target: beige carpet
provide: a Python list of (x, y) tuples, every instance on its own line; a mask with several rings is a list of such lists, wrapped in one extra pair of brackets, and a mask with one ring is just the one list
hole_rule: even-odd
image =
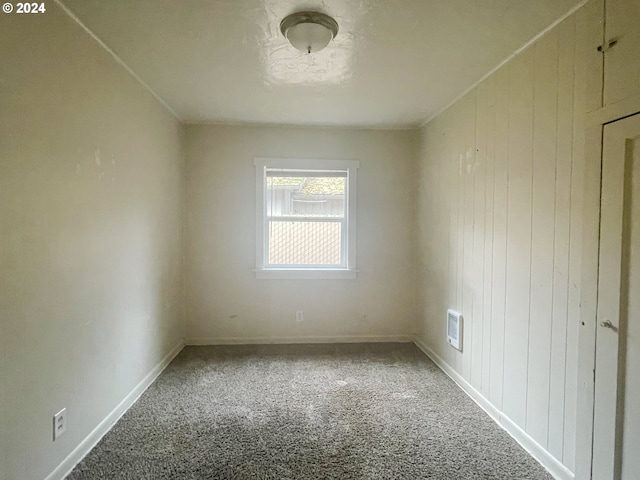
[(543, 468), (503, 431), (413, 344), (355, 344), (343, 345), (186, 347), (152, 386), (75, 469), (67, 479), (440, 479), (552, 479)]

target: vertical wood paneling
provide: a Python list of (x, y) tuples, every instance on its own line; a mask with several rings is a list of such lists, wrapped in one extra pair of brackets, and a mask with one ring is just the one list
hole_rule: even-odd
[(585, 74), (589, 79), (585, 100), (585, 108), (588, 113), (603, 107), (604, 55), (596, 49), (597, 47), (604, 44), (605, 38), (605, 31), (603, 19), (605, 18), (605, 0), (590, 0), (578, 15), (585, 17), (586, 23), (585, 25), (587, 37), (582, 39), (587, 50), (582, 52), (585, 56)]
[[(420, 292), (425, 296), (425, 302), (442, 311), (449, 305), (450, 299), (447, 295), (449, 288), (449, 259), (451, 258), (449, 244), (449, 222), (450, 214), (449, 210), (435, 212), (431, 212), (425, 207), (432, 204), (449, 205), (448, 191), (447, 162), (442, 162), (436, 165), (436, 175), (430, 175), (424, 165), (419, 165), (420, 190), (418, 207), (420, 212), (420, 218), (429, 219), (418, 223), (420, 234), (420, 248), (430, 251), (447, 252), (443, 255), (439, 255), (426, 264), (421, 264), (422, 269), (427, 272), (419, 277)], [(421, 144), (422, 154), (431, 156), (440, 157), (444, 150), (444, 141), (435, 141), (431, 138), (423, 138)], [(444, 325), (438, 322), (430, 325), (418, 325), (420, 334), (432, 336), (436, 338), (444, 338)], [(435, 277), (439, 281), (432, 281)]]
[(571, 166), (573, 143), (574, 37), (575, 24), (574, 19), (570, 18), (558, 27), (559, 43), (558, 74), (557, 141), (556, 189), (555, 198), (556, 208), (554, 250), (554, 295), (552, 307), (551, 358), (551, 369), (549, 375), (549, 419), (548, 450), (558, 459), (563, 459), (564, 425), (564, 392), (566, 379), (565, 372), (566, 358), (568, 289), (570, 208)]
[[(422, 265), (441, 264), (448, 274), (430, 279), (444, 281), (448, 308), (456, 308), (465, 315), (464, 349), (460, 353), (448, 346), (444, 338), (420, 338), (508, 418), (571, 470), (575, 467), (575, 406), (577, 399), (577, 331), (580, 312), (580, 279), (584, 137), (585, 83), (586, 59), (576, 54), (576, 44), (586, 36), (585, 8), (548, 33), (425, 127), (424, 137), (438, 145), (428, 147), (422, 161), (426, 184), (443, 191), (437, 203), (423, 202), (421, 213), (437, 219), (433, 227), (450, 229), (434, 247), (420, 252)], [(442, 329), (421, 329), (444, 332), (445, 312), (440, 301), (422, 305), (426, 324), (442, 325)], [(430, 235), (429, 225), (421, 229), (422, 235)]]
[[(462, 256), (460, 252), (458, 240), (459, 236), (458, 220), (462, 198), (459, 194), (460, 172), (458, 155), (453, 150), (456, 139), (452, 128), (444, 131), (445, 139), (445, 150), (442, 157), (448, 166), (448, 176), (449, 180), (448, 187), (450, 202), (450, 270), (449, 279), (450, 289), (449, 294), (450, 300), (449, 304), (452, 308), (459, 309), (461, 305), (461, 289), (458, 288), (460, 275), (459, 274)], [(457, 365), (457, 352), (449, 348), (444, 352), (445, 358), (448, 358), (451, 365)], [(439, 312), (444, 318), (445, 312)]]
[(509, 103), (509, 72), (507, 68), (503, 68), (495, 74), (496, 80), (496, 116), (494, 178), (494, 226), (493, 233), (492, 296), (491, 355), (490, 401), (501, 410), (503, 406), (505, 320), (506, 288), (507, 221), (509, 208), (508, 187), (508, 173)]
[(463, 147), (460, 151), (461, 159), (463, 165), (464, 191), (463, 230), (463, 246), (464, 250), (463, 265), (463, 281), (462, 285), (463, 293), (462, 313), (465, 319), (465, 325), (463, 331), (465, 352), (461, 357), (461, 372), (464, 378), (469, 380), (471, 376), (471, 364), (473, 356), (473, 345), (472, 336), (474, 331), (475, 319), (473, 315), (473, 306), (475, 285), (474, 280), (473, 234), (474, 228), (474, 197), (475, 183), (474, 170), (475, 166), (476, 92), (475, 90), (465, 96), (461, 103), (464, 107), (463, 118), (463, 129), (462, 133), (464, 140)]
[[(581, 179), (583, 186), (580, 201), (575, 194), (581, 187), (572, 188), (572, 208), (575, 202), (580, 202), (576, 215), (580, 215), (582, 225), (574, 236), (581, 236), (580, 253), (576, 253), (572, 243), (570, 257), (570, 296), (569, 315), (571, 321), (580, 321), (580, 337), (578, 361), (580, 368), (578, 372), (577, 399), (577, 413), (580, 417), (578, 422), (573, 421), (565, 426), (567, 433), (574, 433), (576, 441), (575, 466), (576, 479), (589, 478), (591, 473), (594, 393), (595, 337), (596, 323), (600, 204), (602, 137), (602, 125), (591, 125), (585, 131), (585, 156), (574, 162), (573, 179)], [(573, 288), (580, 290), (577, 295), (578, 305), (574, 305)], [(577, 262), (580, 272), (574, 275), (574, 266)], [(573, 460), (567, 454), (565, 461), (567, 465)], [(565, 446), (569, 442), (565, 434)], [(580, 285), (573, 287), (579, 279)]]
[(532, 85), (533, 71), (533, 49), (529, 48), (507, 65), (510, 73), (509, 98), (509, 147), (508, 194), (509, 200), (507, 250), (507, 285), (505, 315), (505, 349), (503, 411), (520, 427), (525, 428), (528, 363), (528, 342), (530, 295), (532, 192), (533, 93)]
[(603, 100), (604, 105), (610, 105), (620, 101), (640, 95), (640, 86), (637, 81), (640, 74), (640, 62), (637, 61), (640, 44), (640, 32), (638, 28), (638, 18), (640, 18), (640, 2), (636, 0), (605, 0), (605, 42), (615, 39), (619, 40), (614, 48), (606, 50), (604, 54), (604, 77)]
[(584, 168), (586, 161), (586, 129), (585, 116), (581, 113), (587, 110), (587, 58), (586, 51), (589, 47), (587, 40), (587, 9), (582, 9), (574, 18), (573, 31), (574, 35), (573, 52), (574, 61), (573, 90), (573, 141), (571, 171), (570, 216), (570, 235), (569, 239), (570, 251), (569, 259), (568, 306), (565, 378), (564, 444), (562, 460), (570, 470), (575, 471), (576, 465), (577, 418), (576, 413), (578, 401), (578, 361), (579, 329), (581, 310), (581, 285), (583, 250), (582, 252), (584, 199)]
[[(437, 188), (439, 192), (438, 203), (449, 207), (438, 211), (430, 210), (430, 219), (436, 219), (443, 231), (435, 234), (441, 238), (441, 248), (436, 250), (439, 254), (440, 260), (433, 259), (436, 264), (442, 260), (442, 276), (438, 277), (440, 285), (444, 287), (444, 291), (439, 296), (438, 302), (442, 301), (444, 305), (438, 311), (443, 312), (451, 305), (455, 305), (456, 297), (456, 286), (455, 275), (457, 262), (456, 247), (457, 228), (453, 228), (453, 221), (457, 218), (455, 200), (448, 187), (455, 179), (456, 173), (452, 165), (450, 154), (450, 149), (453, 144), (450, 129), (446, 126), (447, 118), (443, 118), (444, 127), (437, 137), (439, 141), (434, 145), (428, 144), (430, 148), (437, 147), (436, 155), (447, 160), (440, 163), (434, 175), (428, 175), (431, 189)], [(437, 338), (446, 339), (446, 325), (442, 322), (434, 322), (433, 331)], [(431, 235), (433, 229), (429, 228), (431, 222), (427, 221), (425, 225)], [(452, 352), (448, 352), (447, 362), (453, 360)], [(441, 252), (447, 252), (443, 256)]]
[[(568, 327), (570, 338), (579, 337), (576, 345), (567, 345), (567, 376), (574, 375), (575, 381), (565, 381), (565, 402), (570, 408), (565, 410), (565, 427), (563, 463), (574, 472), (577, 479), (587, 478), (591, 467), (591, 458), (593, 415), (593, 374), (592, 370), (595, 340), (595, 313), (597, 276), (598, 224), (600, 197), (600, 182), (601, 142), (602, 134), (601, 125), (586, 127), (583, 116), (577, 115), (574, 130), (574, 148), (572, 165), (570, 247), (569, 268), (569, 282)], [(589, 100), (593, 92), (588, 88), (591, 63), (588, 57), (588, 51), (591, 47), (587, 41), (593, 5), (602, 2), (592, 0), (576, 15), (574, 111), (589, 111)], [(571, 332), (571, 323), (576, 325)]]
[(471, 357), (471, 383), (482, 387), (483, 338), (484, 310), (483, 306), (484, 294), (484, 278), (483, 271), (484, 267), (485, 207), (486, 136), (487, 98), (487, 83), (483, 83), (476, 90), (475, 147), (474, 155), (475, 159), (472, 170), (474, 181), (474, 192), (473, 211), (472, 282), (473, 288), (472, 308)]
[[(464, 314), (464, 271), (465, 261), (464, 210), (466, 203), (465, 181), (466, 177), (465, 170), (465, 159), (464, 152), (466, 141), (463, 134), (464, 130), (464, 125), (467, 123), (464, 110), (465, 102), (470, 97), (466, 96), (458, 104), (453, 106), (454, 111), (457, 113), (455, 125), (456, 129), (455, 142), (452, 146), (453, 155), (457, 158), (458, 172), (457, 182), (454, 186), (454, 191), (457, 195), (458, 208), (457, 217), (457, 226), (458, 230), (457, 241), (457, 252), (458, 257), (457, 270), (457, 300), (456, 309)], [(464, 375), (461, 363), (462, 354), (454, 351), (456, 362), (456, 368)], [(467, 320), (464, 321), (463, 333), (467, 331)], [(466, 348), (465, 339), (463, 335), (463, 348)]]
[(485, 205), (483, 287), (483, 336), (482, 374), (481, 391), (486, 398), (490, 398), (490, 387), (492, 375), (491, 362), (491, 355), (493, 343), (492, 331), (493, 319), (492, 285), (493, 269), (494, 189), (495, 163), (496, 105), (496, 76), (492, 75), (486, 82), (486, 109), (483, 116), (478, 116), (478, 122), (485, 122), (485, 145), (486, 153), (483, 158), (485, 162)]
[(534, 86), (533, 165), (531, 273), (528, 372), (526, 422), (527, 431), (542, 446), (547, 447), (548, 424), (537, 419), (549, 417), (549, 386), (554, 268), (554, 240), (555, 228), (554, 215), (556, 191), (568, 191), (568, 185), (556, 183), (556, 139), (558, 84), (558, 34), (556, 29), (545, 36), (534, 46)]

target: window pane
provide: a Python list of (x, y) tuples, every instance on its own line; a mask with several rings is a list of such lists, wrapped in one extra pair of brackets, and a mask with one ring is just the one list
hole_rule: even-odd
[(345, 209), (346, 177), (332, 177), (314, 176), (304, 177), (268, 176), (267, 181), (267, 215), (273, 216), (328, 217), (344, 218)]
[(326, 177), (319, 172), (289, 171), (271, 171), (267, 177), (268, 254), (268, 265), (316, 265), (339, 266), (343, 263), (342, 246), (342, 220), (345, 216), (346, 176), (338, 175), (334, 172), (328, 172)]
[(338, 221), (325, 222), (321, 221), (269, 221), (269, 243), (268, 248), (269, 264), (274, 265), (341, 265), (341, 233), (342, 223)]

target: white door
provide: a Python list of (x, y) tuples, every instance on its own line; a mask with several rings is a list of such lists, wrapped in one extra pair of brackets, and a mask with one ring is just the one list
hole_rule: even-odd
[(640, 480), (640, 114), (604, 126), (600, 241), (596, 349), (596, 364), (592, 479), (597, 480)]

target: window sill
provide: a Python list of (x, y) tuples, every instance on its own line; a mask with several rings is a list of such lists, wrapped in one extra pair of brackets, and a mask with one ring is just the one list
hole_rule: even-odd
[(355, 279), (357, 275), (358, 270), (336, 269), (318, 269), (314, 270), (310, 269), (282, 269), (270, 268), (268, 269), (259, 269), (255, 270), (257, 280), (258, 279)]

